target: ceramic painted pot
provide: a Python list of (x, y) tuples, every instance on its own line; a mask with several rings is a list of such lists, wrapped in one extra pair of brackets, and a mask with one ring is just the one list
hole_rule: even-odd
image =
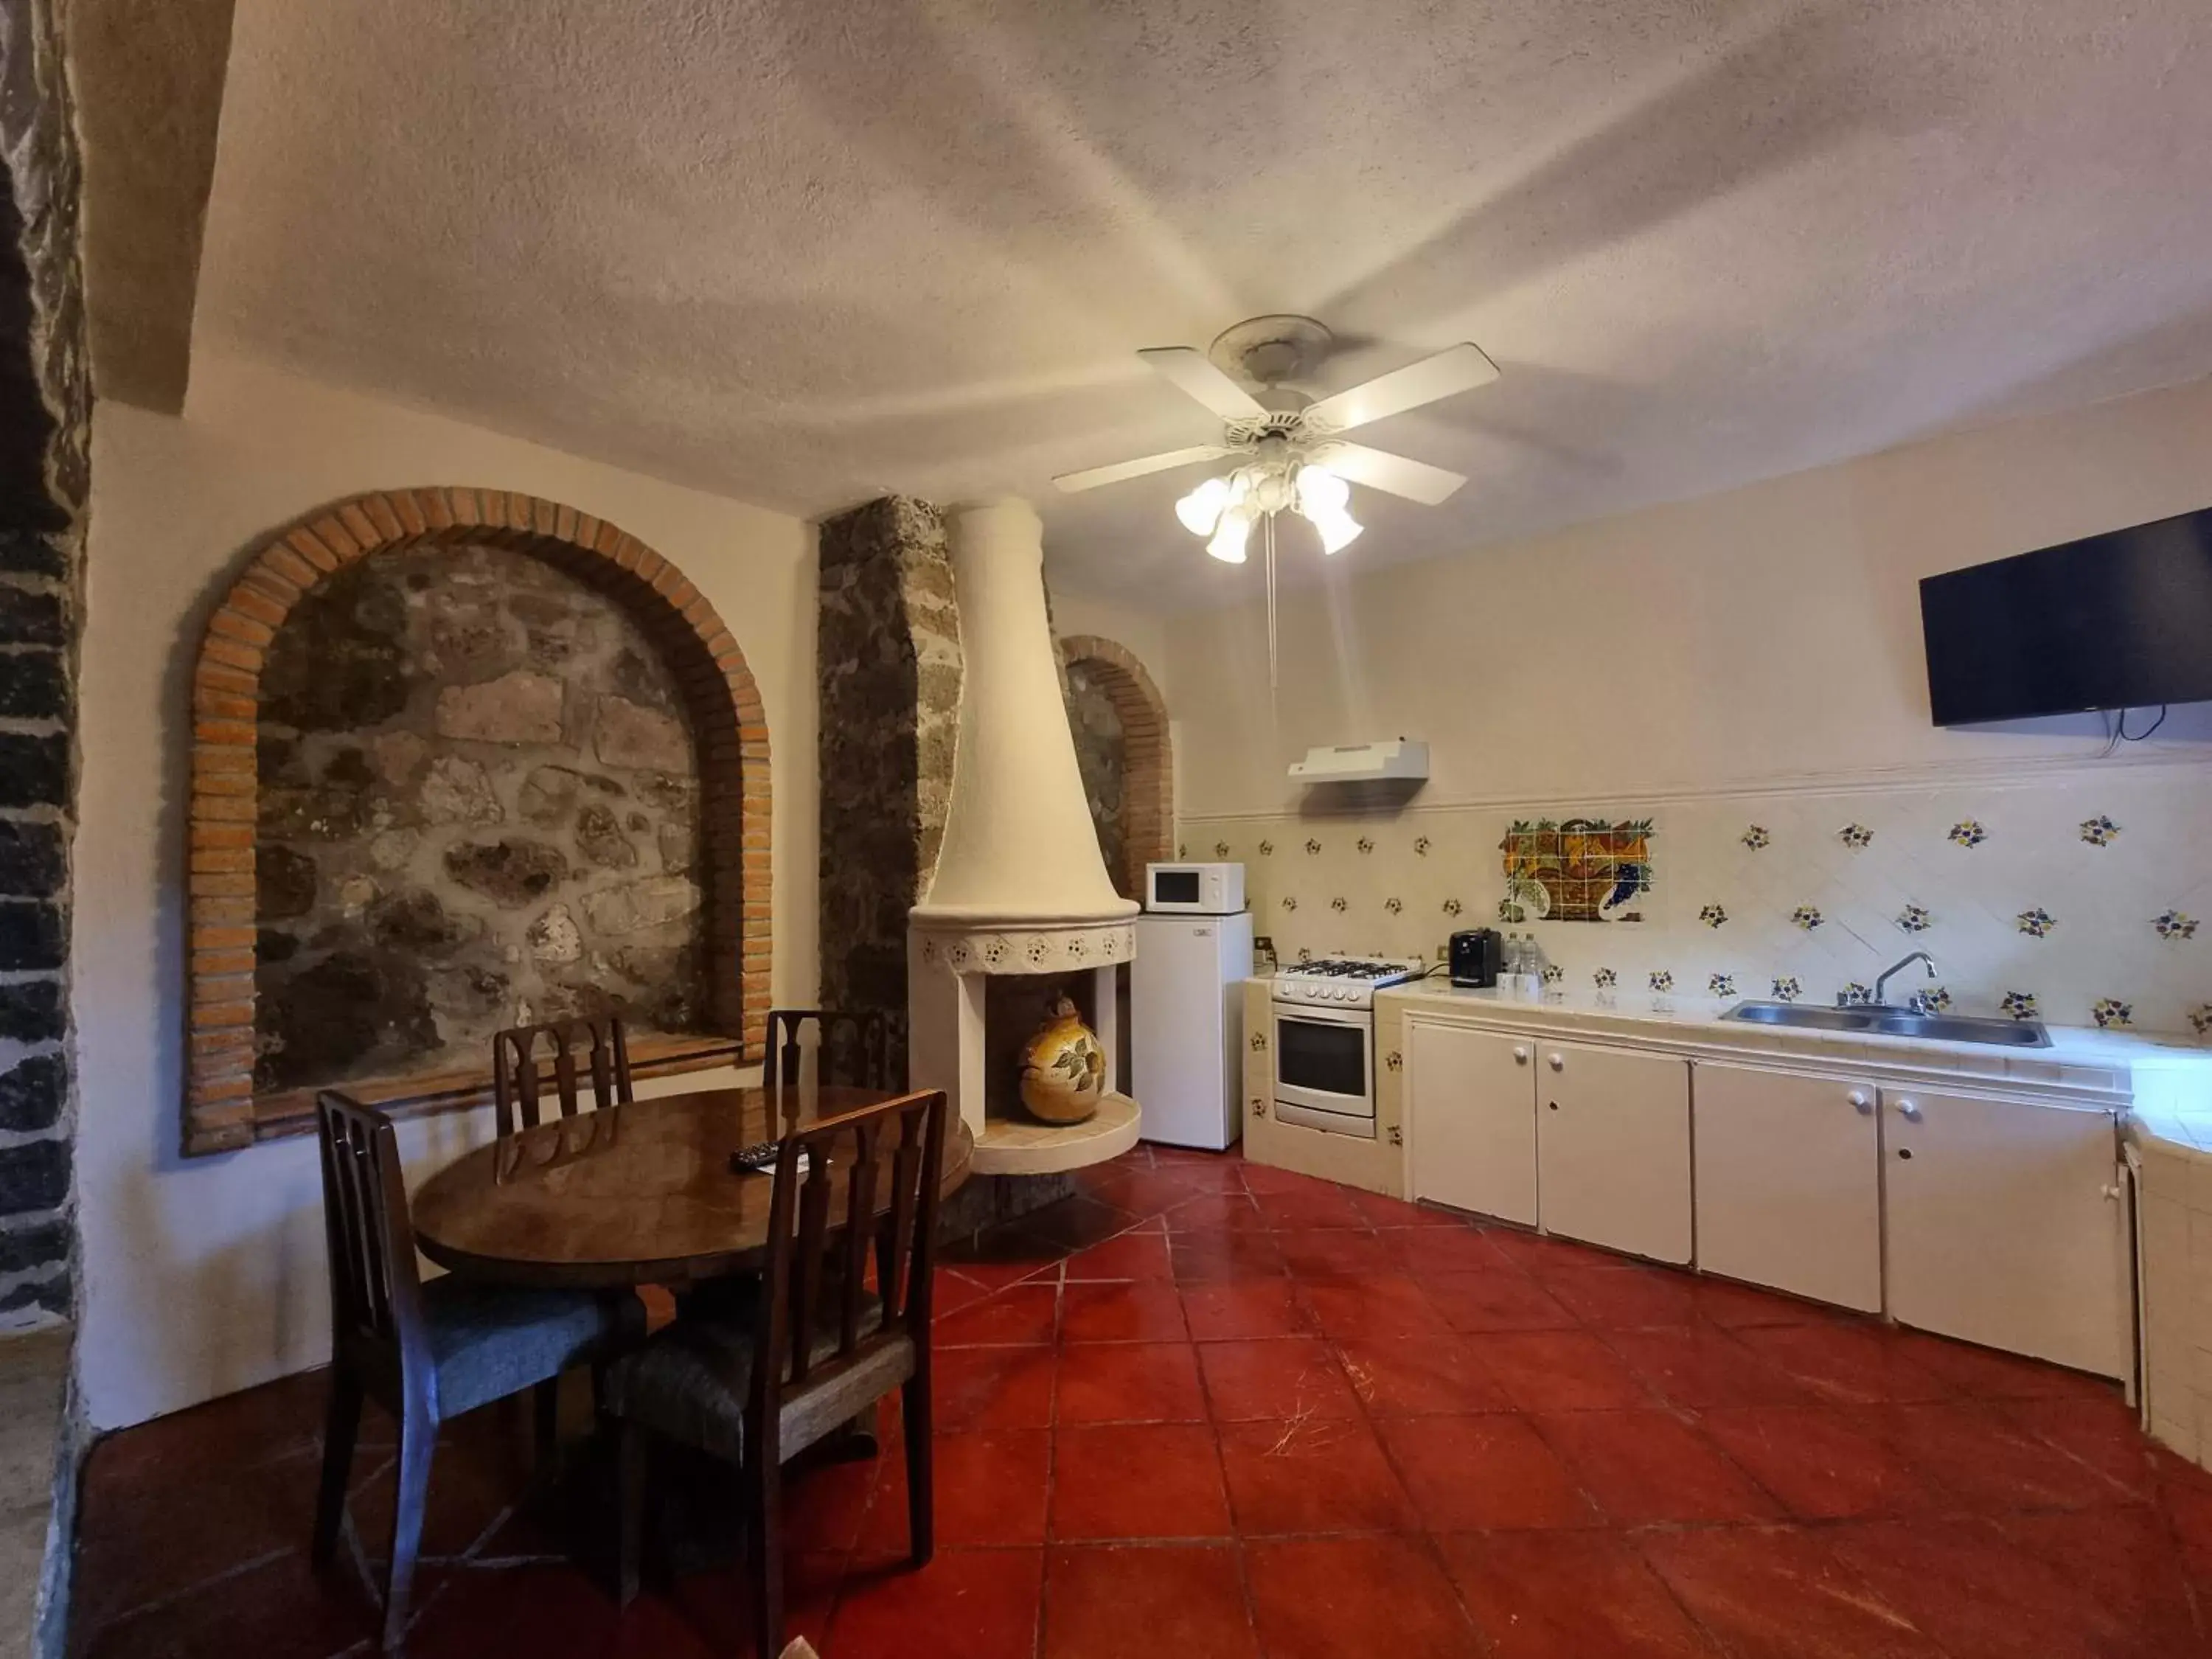
[(1098, 1038), (1080, 1018), (1073, 1000), (1064, 996), (1058, 1000), (1053, 1013), (1024, 1051), (1019, 1088), (1024, 1106), (1041, 1121), (1055, 1125), (1078, 1124), (1096, 1115), (1104, 1093), (1105, 1056)]

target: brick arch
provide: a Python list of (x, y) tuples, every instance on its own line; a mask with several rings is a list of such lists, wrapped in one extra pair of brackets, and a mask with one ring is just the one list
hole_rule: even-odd
[(1063, 659), (1071, 667), (1079, 663), (1089, 667), (1113, 704), (1124, 735), (1124, 869), (1111, 872), (1124, 896), (1140, 896), (1146, 864), (1171, 859), (1174, 848), (1171, 741), (1165, 702), (1142, 662), (1126, 647), (1103, 636), (1079, 635), (1062, 638)]
[[(183, 1143), (187, 1154), (224, 1151), (312, 1126), (299, 1101), (254, 1097), (257, 746), (263, 654), (295, 605), (331, 574), (373, 551), (426, 546), (495, 545), (538, 557), (622, 605), (654, 642), (683, 690), (698, 750), (708, 1022), (716, 1034), (738, 1041), (744, 1059), (760, 1053), (770, 993), (770, 786), (769, 738), (760, 693), (735, 639), (708, 600), (665, 558), (618, 527), (565, 505), (514, 493), (459, 487), (367, 493), (337, 504), (271, 537), (234, 583), (209, 622), (194, 670), (190, 824), (189, 1053)], [(446, 1092), (457, 1103), (475, 1092), (463, 1085)]]

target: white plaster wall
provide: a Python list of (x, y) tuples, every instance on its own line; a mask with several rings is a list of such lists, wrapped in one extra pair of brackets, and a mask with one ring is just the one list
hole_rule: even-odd
[[(81, 827), (77, 835), (72, 994), (82, 1094), (76, 1178), (84, 1255), (79, 1362), (88, 1413), (95, 1428), (117, 1428), (322, 1361), (327, 1340), (319, 1182), (311, 1141), (295, 1139), (207, 1159), (179, 1158), (187, 686), (202, 623), (258, 537), (312, 507), (366, 489), (452, 483), (534, 493), (614, 521), (672, 560), (710, 600), (739, 641), (763, 696), (771, 736), (774, 792), (775, 994), (779, 1001), (809, 1001), (817, 986), (813, 531), (801, 521), (200, 350), (182, 419), (104, 403), (96, 415), (88, 596), (82, 661)], [(411, 1168), (427, 1173), (489, 1133), (489, 1112), (408, 1126), (401, 1139)]]
[[(1987, 1014), (2025, 995), (2055, 1024), (2111, 1018), (2185, 1038), (2212, 1036), (2212, 927), (2160, 933), (2160, 915), (2212, 915), (2212, 878), (2197, 850), (2212, 784), (2212, 705), (2175, 708), (2156, 738), (2107, 757), (2101, 716), (1944, 732), (1929, 724), (1917, 585), (1923, 575), (2212, 504), (2212, 381), (2014, 423), (1442, 560), (1363, 571), (1360, 543), (1330, 565), (1327, 585), (1285, 596), (1279, 688), (1269, 694), (1262, 605), (1175, 617), (1166, 629), (1178, 720), (1179, 834), (1191, 856), (1242, 859), (1260, 927), (1282, 951), (1431, 953), (1454, 928), (1494, 921), (1504, 889), (1498, 843), (1513, 818), (1654, 818), (1654, 892), (1637, 925), (1548, 922), (1534, 931), (1571, 981), (1694, 996), (1799, 994), (1826, 1002), (1917, 945), (1933, 951), (1960, 1007)], [(1284, 769), (1310, 745), (1398, 736), (1429, 741), (1433, 779), (1407, 802), (1389, 805), (1291, 787)], [(2101, 813), (2124, 826), (2109, 848), (2087, 845), (2078, 826)], [(1987, 829), (1969, 851), (1949, 833), (1965, 819)], [(2037, 908), (2058, 919), (2045, 936), (2021, 924)], [(1840, 838), (1847, 823), (1873, 833), (1863, 853)], [(1933, 915), (1924, 932), (1904, 930), (1907, 905)], [(1480, 498), (1442, 510), (1480, 515)]]
[(1060, 583), (1052, 564), (1051, 536), (1047, 531), (1047, 579), (1051, 586), (1051, 607), (1054, 629), (1060, 637), (1091, 634), (1122, 645), (1141, 661), (1173, 713), (1174, 704), (1169, 682), (1168, 618), (1160, 613), (1140, 610), (1118, 600), (1067, 587)]
[[(1941, 731), (1929, 725), (1917, 586), (1920, 576), (2212, 504), (2212, 380), (2050, 417), (2014, 422), (1451, 557), (1362, 573), (1361, 542), (1331, 563), (1327, 586), (1285, 594), (1280, 612), (1282, 684), (1270, 697), (1257, 566), (1249, 568), (1251, 603), (1170, 621), (1167, 658), (1180, 725), (1182, 816), (1210, 818), (1297, 810), (1302, 798), (1284, 771), (1309, 745), (1404, 735), (1430, 742), (1433, 777), (1416, 801), (1421, 807), (1587, 798), (1592, 805), (1801, 783), (1826, 786), (2008, 775), (2094, 754), (2104, 743), (2094, 717), (1978, 731)], [(2212, 717), (2178, 709), (2157, 740), (2125, 754), (2212, 757)], [(1482, 502), (1473, 489), (1440, 511), (1480, 518)]]

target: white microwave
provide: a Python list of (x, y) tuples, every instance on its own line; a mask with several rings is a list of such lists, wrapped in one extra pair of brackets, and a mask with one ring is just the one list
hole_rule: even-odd
[(1178, 863), (1151, 863), (1146, 866), (1144, 908), (1152, 912), (1227, 915), (1239, 914), (1245, 909), (1244, 869), (1241, 863), (1218, 862)]

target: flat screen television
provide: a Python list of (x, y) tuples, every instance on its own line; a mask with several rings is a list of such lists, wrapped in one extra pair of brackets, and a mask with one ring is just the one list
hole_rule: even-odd
[(2205, 509), (1923, 579), (1920, 594), (1931, 710), (1935, 725), (1947, 726), (2212, 700), (2212, 509)]

